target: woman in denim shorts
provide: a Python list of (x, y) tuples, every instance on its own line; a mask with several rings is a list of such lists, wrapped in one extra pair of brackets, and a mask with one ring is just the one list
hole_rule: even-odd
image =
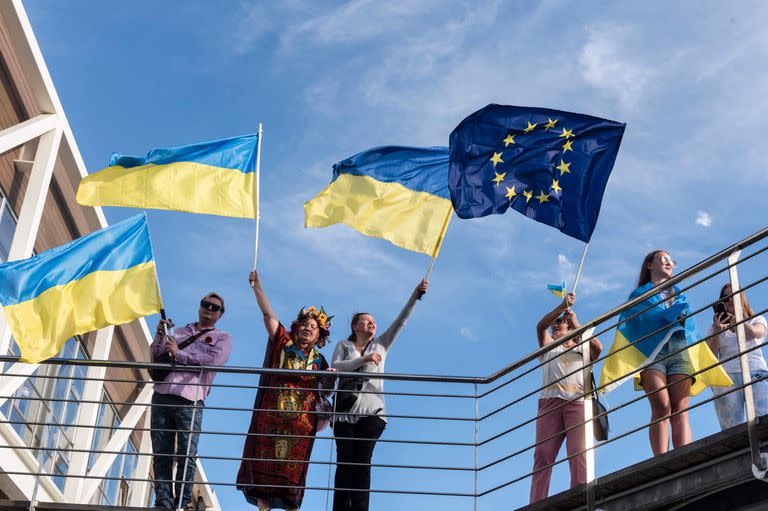
[[(687, 344), (684, 331), (676, 331), (660, 350), (655, 358), (640, 374), (640, 382), (647, 395), (651, 408), (651, 425), (649, 429), (650, 442), (654, 455), (665, 453), (669, 448), (669, 427), (671, 423), (672, 441), (675, 448), (691, 443), (692, 435), (687, 412), (677, 412), (687, 409), (692, 381), (690, 377), (693, 372), (693, 368), (688, 352), (684, 350)], [(656, 286), (671, 278), (676, 264), (665, 250), (657, 250), (648, 254), (643, 262), (638, 281), (638, 287), (651, 283)], [(672, 288), (660, 291), (659, 295), (666, 308), (674, 306), (676, 298)]]
[[(732, 326), (735, 321), (734, 308), (731, 286), (727, 284), (721, 288), (720, 297), (723, 312), (715, 314), (712, 325), (708, 333), (707, 343), (720, 360), (724, 360), (722, 366), (736, 386), (743, 385), (736, 328)], [(721, 429), (728, 429), (745, 421), (745, 403), (743, 390), (735, 390), (731, 387), (713, 388), (714, 396), (721, 396), (713, 402)], [(768, 367), (760, 347), (746, 353), (748, 362), (756, 416), (768, 415)], [(742, 291), (741, 296), (743, 324), (746, 336), (746, 350), (764, 344), (766, 337), (766, 319), (762, 316), (756, 316), (746, 297)]]

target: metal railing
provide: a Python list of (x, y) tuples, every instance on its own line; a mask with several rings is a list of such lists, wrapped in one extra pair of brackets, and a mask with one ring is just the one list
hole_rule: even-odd
[[(486, 377), (419, 374), (336, 372), (331, 376), (384, 380), (399, 388), (376, 393), (399, 402), (388, 404), (387, 420), (395, 423), (394, 432), (379, 439), (376, 457), (386, 461), (367, 464), (335, 461), (332, 448), (334, 441), (362, 442), (366, 439), (333, 436), (332, 432), (307, 435), (249, 432), (242, 418), (212, 427), (205, 422), (200, 432), (202, 451), (171, 454), (176, 463), (226, 464), (227, 470), (216, 470), (214, 476), (199, 482), (212, 487), (248, 489), (261, 487), (260, 483), (235, 483), (232, 469), (237, 461), (309, 464), (309, 477), (303, 485), (270, 485), (319, 493), (311, 508), (327, 503), (333, 490), (360, 491), (381, 496), (404, 495), (414, 498), (442, 498), (461, 501), (456, 509), (466, 509), (468, 500), (476, 510), (480, 502), (540, 472), (580, 457), (586, 465), (585, 507), (595, 509), (595, 452), (650, 427), (695, 410), (721, 397), (737, 392), (743, 394), (754, 472), (763, 478), (768, 470), (755, 430), (758, 418), (752, 388), (766, 377), (752, 378), (747, 355), (762, 348), (764, 342), (749, 345), (743, 324), (767, 312), (765, 308), (746, 318), (742, 313), (741, 298), (768, 280), (768, 271), (741, 287), (738, 268), (746, 263), (755, 264), (768, 246), (756, 246), (768, 237), (768, 229), (764, 229), (685, 270), (660, 285), (606, 313)], [(671, 289), (670, 299), (681, 293), (697, 290), (727, 272), (735, 308), (734, 323), (739, 351), (685, 377), (689, 380), (729, 360), (740, 360), (742, 383), (653, 420), (630, 423), (626, 412), (635, 404), (672, 386), (673, 382), (613, 405), (606, 413), (592, 417), (591, 398), (605, 386), (592, 389), (588, 375), (617, 350), (589, 361), (586, 348), (582, 366), (565, 376), (584, 374), (584, 390), (577, 398), (585, 401), (583, 419), (552, 435), (534, 440), (527, 428), (570, 403), (566, 402), (542, 414), (525, 401), (538, 396), (543, 386), (526, 384), (517, 392), (525, 378), (536, 374), (546, 362), (542, 356), (573, 339), (577, 342), (558, 357), (599, 336), (605, 336), (625, 322), (646, 312), (637, 306), (664, 289)], [(150, 485), (160, 482), (187, 482), (151, 478), (148, 460), (161, 456), (150, 451), (147, 435), (151, 433), (147, 409), (190, 405), (153, 405), (148, 399), (150, 382), (142, 378), (94, 378), (41, 371), (34, 376), (47, 389), (64, 380), (134, 385), (143, 402), (75, 399), (53, 395), (21, 395), (18, 390), (0, 396), (0, 444), (3, 474), (33, 484), (32, 500), (63, 500), (68, 479), (82, 480), (84, 503), (102, 500), (119, 505), (130, 502), (148, 504), (151, 497)], [(316, 377), (318, 372), (269, 368), (204, 367), (173, 367), (178, 371), (215, 371), (219, 375), (211, 388), (246, 393), (250, 400), (255, 390), (280, 391), (280, 385), (255, 385), (234, 380), (260, 375), (292, 377)], [(114, 424), (87, 423), (51, 416), (50, 409), (57, 403), (80, 406), (142, 407), (144, 423)], [(242, 441), (249, 437), (310, 440), (316, 443), (311, 459), (286, 459), (280, 456), (241, 457)], [(569, 431), (583, 430), (583, 449), (565, 455), (545, 466), (532, 470), (526, 454)], [(335, 488), (331, 481), (332, 468), (345, 465), (400, 473), (400, 478), (387, 475), (369, 489)], [(78, 366), (129, 369), (139, 373), (164, 365), (132, 361), (50, 359), (40, 367)], [(203, 407), (192, 406), (193, 413), (235, 414), (246, 419), (253, 414), (296, 414), (295, 410), (217, 405), (215, 400)], [(611, 417), (614, 426), (625, 427), (604, 441), (594, 443), (592, 426), (603, 414)], [(137, 461), (126, 473), (116, 473), (108, 464), (111, 459), (125, 459), (129, 441)], [(60, 440), (90, 430), (111, 433), (86, 446)], [(92, 460), (74, 471), (56, 464), (61, 460), (72, 460), (77, 455)], [(695, 319), (721, 300), (719, 296), (688, 314)], [(111, 481), (120, 482), (122, 499), (104, 494)], [(0, 379), (4, 383), (15, 377), (28, 382), (28, 373), (5, 372)], [(17, 413), (22, 402), (29, 411), (37, 401), (38, 418)], [(309, 416), (320, 413), (334, 418), (351, 414), (311, 410), (301, 411)], [(665, 329), (667, 325), (630, 342), (622, 351)], [(692, 344), (703, 343), (721, 334), (715, 331)], [(693, 346), (688, 345), (661, 358), (668, 359)], [(299, 392), (316, 392), (316, 386), (293, 388)], [(637, 375), (646, 368), (642, 365), (625, 376)], [(741, 252), (750, 246), (755, 250), (742, 259)], [(5, 356), (1, 362), (17, 362), (18, 358)], [(123, 431), (122, 440), (108, 444)], [(154, 431), (183, 432), (175, 428)], [(423, 391), (424, 387), (436, 387), (434, 392)], [(507, 420), (510, 413), (516, 413), (514, 421)], [(10, 453), (20, 460), (10, 462)], [(514, 469), (500, 469), (510, 463)]]

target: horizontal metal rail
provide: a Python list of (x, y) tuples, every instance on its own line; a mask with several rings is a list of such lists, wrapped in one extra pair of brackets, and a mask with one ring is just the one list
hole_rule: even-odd
[(756, 233), (728, 247), (700, 262), (673, 276), (661, 284), (640, 295), (589, 321), (568, 334), (495, 372), (478, 383), (490, 383), (536, 359), (542, 355), (568, 341), (577, 338), (590, 329), (604, 323), (609, 319), (615, 317), (648, 299), (663, 290), (669, 288), (726, 259), (734, 252), (743, 249), (768, 237), (768, 228), (764, 228)]
[[(583, 399), (588, 396), (603, 389), (609, 385), (603, 385), (597, 387), (589, 392), (582, 392), (581, 394), (569, 401), (561, 404), (542, 414), (518, 424), (482, 442), (481, 445), (497, 439), (522, 427), (538, 419), (555, 412), (573, 401)], [(597, 363), (604, 360), (609, 356), (615, 356), (615, 354), (647, 338), (668, 328), (673, 322), (647, 335), (640, 338), (609, 354), (604, 357), (600, 357), (588, 363), (583, 367), (592, 367)], [(703, 338), (696, 342), (667, 355), (659, 359), (661, 361), (672, 357), (686, 350), (691, 346), (695, 345), (720, 335), (724, 331), (721, 330)], [(546, 387), (542, 386), (529, 392), (510, 403), (501, 407), (499, 410), (505, 409), (527, 398), (537, 394)], [(734, 323), (734, 326), (747, 323), (752, 319), (763, 314), (768, 313), (768, 307), (759, 312), (738, 322)], [(640, 367), (626, 374), (627, 377), (643, 371), (646, 367)], [(577, 368), (579, 369), (564, 374), (563, 378), (576, 374), (582, 371), (582, 367)], [(762, 282), (768, 280), (768, 276), (755, 282), (744, 288), (745, 289)], [(691, 314), (693, 316), (710, 307), (713, 304), (710, 305)], [(724, 360), (737, 359), (739, 354)], [(493, 412), (479, 419), (482, 420), (494, 413)], [(750, 348), (747, 352), (752, 351)]]
[[(737, 266), (767, 251), (768, 251), (768, 244), (766, 246), (752, 253), (738, 261), (732, 264), (728, 263), (724, 268), (715, 271), (696, 281), (691, 284), (681, 288), (678, 292), (671, 292), (668, 298), (673, 298), (717, 276), (728, 271), (731, 267)], [(540, 362), (511, 378), (507, 381), (477, 396), (482, 398), (487, 396), (514, 382), (540, 368), (548, 362)], [(650, 306), (635, 312), (635, 313), (607, 326), (603, 323), (603, 329), (592, 334), (589, 339), (582, 341), (586, 342), (612, 330), (628, 320), (639, 316), (654, 307)], [(740, 293), (758, 283), (765, 281), (768, 277), (756, 281), (751, 285), (740, 289)], [(670, 287), (666, 282), (655, 288), (661, 291)], [(562, 356), (576, 347), (574, 346), (557, 355), (557, 357)], [(557, 343), (550, 343), (546, 345), (556, 347), (561, 345), (560, 338)], [(653, 332), (642, 339), (644, 339), (657, 332)], [(732, 296), (737, 293), (733, 293), (728, 296)], [(706, 308), (716, 302), (712, 302)], [(568, 342), (566, 338), (563, 343)]]
[[(201, 455), (188, 453), (184, 455), (131, 452), (131, 456), (166, 456), (179, 460), (263, 462), (328, 466), (342, 466), (464, 473), (474, 473), (475, 491), (423, 491), (411, 489), (397, 489), (345, 490), (381, 493), (479, 498), (507, 487), (538, 472), (594, 450), (719, 398), (763, 381), (762, 377), (727, 389), (710, 398), (685, 407), (661, 418), (648, 421), (621, 434), (555, 461), (551, 465), (530, 472), (482, 491), (477, 486), (477, 475), (568, 432), (608, 415), (615, 416), (621, 410), (681, 382), (677, 380), (628, 400), (588, 420), (581, 421), (548, 438), (539, 440), (483, 464), (478, 463), (477, 450), (557, 410), (539, 413), (500, 432), (481, 440), (476, 429), (479, 424), (539, 393), (546, 386), (540, 385), (482, 415), (476, 411), (479, 401), (542, 367), (547, 361), (536, 360), (546, 353), (578, 338), (579, 344), (568, 348), (568, 352), (644, 313), (654, 306), (643, 305), (644, 301), (663, 290), (672, 290), (672, 296), (688, 291), (768, 251), (768, 245), (758, 249), (739, 261), (728, 260), (733, 253), (768, 238), (767, 227), (694, 265), (643, 294), (616, 307), (554, 341), (486, 376), (315, 371), (229, 366), (184, 366), (149, 362), (58, 358), (48, 360), (44, 364), (62, 367), (99, 367), (137, 371), (137, 378), (95, 378), (77, 374), (2, 374), (2, 378), (43, 379), (47, 381), (92, 381), (134, 384), (139, 388), (154, 383), (143, 378), (145, 370), (158, 369), (199, 374), (206, 371), (227, 375), (251, 375), (286, 376), (298, 384), (290, 390), (302, 392), (345, 393), (402, 396), (412, 398), (475, 399), (475, 416), (411, 414), (387, 414), (387, 418), (475, 425), (474, 441), (456, 441), (452, 438), (436, 438), (432, 435), (423, 440), (413, 438), (379, 439), (380, 444), (471, 448), (475, 450), (475, 466), (450, 466), (426, 463), (421, 458), (415, 463), (363, 463), (333, 460), (282, 459), (265, 456), (255, 457), (228, 456), (224, 453)], [(39, 453), (75, 453), (111, 456), (121, 456), (124, 451), (59, 447), (57, 438), (51, 446), (52, 432), (33, 428), (57, 428), (56, 436), (80, 429), (112, 431), (179, 433), (189, 429), (154, 428), (145, 420), (142, 426), (79, 424), (67, 424), (54, 421), (49, 412), (37, 415), (38, 421), (0, 419), (0, 423), (31, 428), (24, 435), (32, 435), (32, 445), (0, 445), (3, 453), (27, 449)], [(21, 403), (32, 402), (58, 403), (190, 409), (258, 414), (322, 414), (326, 417), (363, 417), (369, 414), (255, 407), (182, 404), (80, 399), (67, 394), (61, 397), (45, 397), (46, 390), (39, 395), (25, 396), (16, 391), (0, 398), (12, 402), (18, 415)], [(334, 389), (329, 386), (343, 378), (440, 384), (472, 385), (474, 392), (420, 392)], [(248, 438), (299, 439), (368, 442), (366, 438), (314, 434), (302, 435), (285, 432), (268, 432), (201, 430), (198, 435)], [(244, 488), (262, 487), (327, 491), (346, 489), (320, 486), (283, 485), (206, 481), (207, 485)], [(4, 472), (9, 475), (16, 475), (132, 481), (146, 481), (146, 478), (136, 478), (50, 473), (41, 464), (38, 474), (27, 472)], [(186, 382), (199, 388), (281, 391), (287, 387), (277, 385), (242, 385), (230, 382), (201, 385), (196, 382)], [(691, 381), (698, 375), (764, 346), (764, 343), (751, 344), (748, 348), (685, 377)], [(693, 310), (687, 317), (695, 317), (725, 298), (735, 296), (768, 280), (766, 276), (732, 293)], [(721, 331), (714, 332), (691, 344), (659, 358), (663, 360), (676, 356), (695, 345), (721, 335)], [(616, 355), (616, 351), (596, 358), (565, 375), (571, 376)], [(673, 322), (630, 342), (623, 350), (667, 329)], [(604, 389), (605, 384), (560, 405), (562, 406)], [(756, 316), (768, 312), (767, 308), (727, 328), (744, 324)], [(18, 362), (20, 357), (0, 356), (0, 362)], [(647, 367), (639, 367), (627, 373), (626, 378), (641, 373)], [(599, 330), (587, 339), (581, 339), (585, 332)], [(725, 262), (725, 268), (708, 270), (720, 262)], [(492, 386), (478, 393), (478, 384)], [(321, 382), (325, 388), (312, 386), (314, 381)], [(680, 282), (680, 290), (672, 289)], [(456, 427), (449, 434), (457, 435)], [(52, 463), (52, 455), (45, 463)], [(507, 381), (500, 380), (511, 374)]]
[[(265, 484), (243, 483), (238, 483), (215, 481), (206, 481), (205, 484), (212, 486), (247, 488), (256, 488), (263, 487), (287, 489), (296, 489), (320, 491), (357, 491), (365, 493), (394, 494), (411, 495), (434, 496), (463, 497), (473, 498), (477, 496), (473, 493), (461, 492), (443, 492), (408, 490), (374, 489), (336, 488), (332, 487), (312, 486)], [(102, 480), (129, 481), (142, 482), (149, 481), (154, 483), (159, 482), (175, 483), (181, 481), (173, 479), (137, 478), (102, 476), (98, 477), (79, 474), (62, 474), (46, 472), (34, 473), (15, 471), (4, 471), (3, 474), (8, 475), (15, 475), (31, 477), (39, 476), (55, 478), (95, 479)]]
[[(592, 451), (647, 428), (654, 424), (667, 420), (674, 416), (682, 414), (711, 402), (725, 395), (741, 390), (745, 387), (764, 380), (768, 378), (768, 376), (763, 378), (754, 380), (746, 384), (736, 385), (719, 395), (708, 398), (665, 416), (647, 423), (623, 433), (605, 441), (599, 442), (592, 447), (564, 457), (545, 467), (530, 472), (524, 475), (480, 493), (477, 495), (481, 497), (499, 490), (529, 477), (534, 474), (584, 454), (589, 451)], [(600, 414), (594, 417), (600, 416), (605, 414)]]

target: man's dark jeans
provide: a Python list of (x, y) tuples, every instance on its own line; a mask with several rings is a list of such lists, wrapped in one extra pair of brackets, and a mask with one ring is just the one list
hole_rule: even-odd
[[(152, 398), (151, 423), (151, 437), (154, 456), (153, 464), (155, 483), (156, 504), (169, 508), (184, 507), (191, 501), (196, 465), (197, 446), (201, 427), (204, 402), (200, 401), (194, 402), (173, 394), (162, 394), (155, 392)], [(187, 464), (186, 477), (182, 478), (189, 443), (189, 458)], [(177, 464), (176, 476), (172, 478), (172, 467), (175, 460)], [(183, 495), (179, 504), (178, 499), (182, 491), (183, 484)], [(189, 434), (194, 414), (194, 424)], [(174, 486), (170, 483), (174, 479)]]

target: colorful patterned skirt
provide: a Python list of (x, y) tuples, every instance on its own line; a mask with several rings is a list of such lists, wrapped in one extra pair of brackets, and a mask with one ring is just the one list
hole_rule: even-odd
[[(242, 461), (237, 479), (238, 487), (244, 494), (249, 503), (256, 505), (256, 498), (268, 500), (273, 508), (299, 508), (302, 502), (304, 491), (305, 481), (314, 441), (313, 437), (316, 432), (316, 416), (312, 413), (304, 413), (315, 409), (316, 392), (295, 389), (311, 387), (316, 381), (298, 382), (293, 377), (289, 383), (284, 378), (276, 377), (264, 386), (280, 386), (281, 390), (265, 389), (257, 395), (253, 408), (267, 410), (253, 413), (248, 436), (245, 443)], [(294, 488), (284, 488), (275, 486), (291, 486)]]

